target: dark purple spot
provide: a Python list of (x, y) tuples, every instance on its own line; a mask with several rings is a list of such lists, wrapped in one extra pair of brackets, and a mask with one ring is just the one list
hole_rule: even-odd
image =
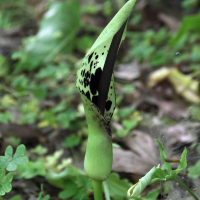
[(90, 63), (90, 61), (93, 55), (93, 52), (88, 58), (88, 63)]
[(79, 80), (79, 82), (82, 86), (83, 85), (83, 81), (81, 80)]
[(103, 47), (106, 48), (106, 46)]
[(86, 93), (86, 97), (90, 100), (92, 99), (90, 99), (90, 95), (89, 91)]
[(86, 74), (85, 72), (85, 78), (90, 78), (90, 72), (88, 70)]
[(94, 58), (97, 59), (98, 59), (98, 55)]
[(85, 74), (85, 70), (82, 70), (81, 73), (82, 76), (86, 75)]
[(99, 68), (95, 71), (95, 75), (92, 74), (91, 76), (90, 89), (92, 94), (95, 95), (97, 93), (99, 86), (101, 76), (102, 72), (102, 70), (103, 69)]
[(88, 78), (84, 78), (84, 87), (87, 87), (89, 84), (89, 79)]
[(98, 102), (98, 96), (94, 96), (92, 97), (92, 101), (96, 106)]
[(104, 55), (104, 53), (101, 54)]
[(111, 107), (112, 103), (109, 99), (106, 103), (106, 107), (105, 105), (106, 111), (109, 111)]
[(90, 65), (90, 73), (92, 68), (93, 62), (93, 60)]

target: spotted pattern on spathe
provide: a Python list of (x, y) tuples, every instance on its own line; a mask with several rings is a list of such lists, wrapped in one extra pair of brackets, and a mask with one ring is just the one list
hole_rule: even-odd
[[(97, 105), (98, 97), (99, 92), (98, 91), (100, 81), (104, 66), (108, 52), (110, 46), (112, 41), (112, 39), (108, 40), (100, 46), (96, 48), (93, 52), (85, 57), (82, 62), (82, 67), (78, 70), (77, 75), (77, 80), (76, 85), (81, 92), (91, 101), (96, 105)], [(114, 83), (114, 75), (112, 75), (109, 89), (108, 96), (106, 102), (104, 116), (105, 119), (109, 124), (112, 117), (115, 107), (116, 102), (115, 98)]]

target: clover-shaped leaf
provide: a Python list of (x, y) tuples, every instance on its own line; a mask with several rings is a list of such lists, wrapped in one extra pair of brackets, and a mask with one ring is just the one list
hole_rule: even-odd
[(6, 176), (5, 178), (5, 173), (6, 173), (5, 169), (0, 169), (0, 196), (4, 195), (6, 193), (10, 192), (12, 188), (11, 182), (13, 178), (13, 173), (11, 172), (9, 172)]
[(24, 155), (26, 151), (26, 147), (22, 144), (18, 146), (15, 153), (13, 157), (12, 158), (13, 152), (13, 148), (10, 146), (7, 147), (5, 151), (5, 156), (0, 156), (0, 166), (1, 170), (2, 168), (6, 168), (7, 171), (13, 171), (17, 169), (17, 165), (23, 165), (27, 163), (28, 162), (28, 158), (25, 156)]

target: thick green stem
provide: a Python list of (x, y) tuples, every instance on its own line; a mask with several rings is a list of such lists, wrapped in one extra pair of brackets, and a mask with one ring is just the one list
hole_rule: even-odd
[(102, 187), (102, 182), (92, 180), (93, 187), (94, 199), (97, 200), (103, 200)]
[(183, 183), (177, 179), (174, 179), (174, 181), (175, 181), (179, 184), (186, 190), (188, 191), (190, 195), (194, 197), (194, 199), (199, 200), (199, 199), (187, 186)]

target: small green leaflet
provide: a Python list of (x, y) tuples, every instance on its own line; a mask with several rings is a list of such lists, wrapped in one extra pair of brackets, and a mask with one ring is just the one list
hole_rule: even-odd
[(6, 171), (5, 169), (0, 169), (0, 196), (4, 195), (6, 193), (10, 192), (12, 188), (11, 182), (13, 178), (13, 173), (11, 172), (8, 173), (5, 178), (4, 178)]
[(17, 169), (17, 165), (23, 165), (27, 163), (28, 161), (28, 157), (24, 156), (24, 155), (26, 151), (26, 147), (22, 144), (18, 146), (14, 155), (13, 157), (13, 148), (10, 146), (7, 147), (5, 151), (5, 156), (0, 156), (0, 168), (2, 169), (6, 168), (7, 171), (15, 171)]
[(187, 167), (187, 162), (186, 157), (187, 153), (187, 149), (185, 148), (181, 156), (180, 163), (176, 170), (172, 170), (171, 167), (170, 163), (166, 162), (165, 159), (167, 159), (166, 153), (162, 143), (158, 140), (155, 140), (158, 142), (160, 149), (160, 154), (162, 159), (164, 163), (162, 167), (163, 168), (156, 168), (156, 170), (152, 177), (151, 183), (150, 184), (157, 182), (159, 183), (162, 182), (169, 181), (173, 181), (176, 177), (180, 171)]
[(188, 177), (195, 179), (199, 177), (200, 175), (200, 161), (196, 162), (196, 164), (194, 166), (188, 167)]
[(45, 195), (43, 190), (43, 186), (41, 183), (41, 191), (37, 199), (35, 200), (49, 200), (50, 199), (50, 195)]
[(109, 193), (110, 196), (115, 200), (119, 199), (123, 199), (126, 198), (126, 192), (128, 188), (129, 188), (131, 184), (129, 183), (127, 179), (120, 179), (119, 175), (116, 173), (112, 173), (106, 181)]

